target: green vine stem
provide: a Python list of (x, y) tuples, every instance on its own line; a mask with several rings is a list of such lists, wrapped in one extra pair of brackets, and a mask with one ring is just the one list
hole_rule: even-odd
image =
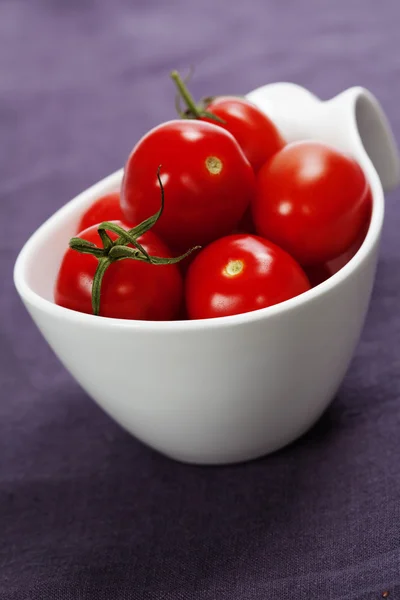
[[(222, 124), (226, 123), (225, 121), (216, 115), (210, 112), (205, 110), (206, 103), (210, 102), (212, 98), (208, 98), (199, 105), (197, 105), (192, 95), (191, 95), (185, 82), (177, 71), (173, 70), (170, 75), (177, 89), (176, 105), (176, 109), (179, 115), (183, 119), (198, 119), (205, 117)], [(180, 108), (180, 99), (182, 99), (188, 109), (184, 111)]]
[[(101, 289), (104, 275), (108, 268), (113, 262), (126, 259), (136, 260), (154, 265), (161, 265), (176, 264), (188, 256), (194, 251), (201, 248), (199, 246), (193, 247), (180, 256), (168, 258), (164, 257), (150, 256), (137, 239), (151, 229), (162, 215), (164, 208), (164, 190), (160, 176), (161, 165), (157, 171), (157, 178), (160, 186), (161, 198), (161, 205), (159, 211), (132, 229), (127, 230), (112, 222), (103, 222), (98, 227), (98, 231), (103, 247), (98, 246), (82, 238), (76, 237), (70, 238), (69, 247), (74, 250), (84, 254), (90, 254), (99, 260), (93, 280), (92, 289), (92, 304), (93, 314), (99, 315), (100, 311)], [(118, 236), (114, 242), (106, 231), (114, 233)]]

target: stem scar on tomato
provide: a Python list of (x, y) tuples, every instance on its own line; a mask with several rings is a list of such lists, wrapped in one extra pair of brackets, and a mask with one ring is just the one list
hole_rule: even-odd
[[(102, 249), (93, 243), (78, 237), (71, 238), (69, 244), (70, 248), (84, 254), (91, 254), (99, 260), (93, 280), (92, 291), (92, 307), (94, 315), (99, 315), (100, 309), (101, 286), (104, 275), (109, 266), (116, 261), (127, 259), (137, 260), (155, 265), (165, 265), (178, 263), (200, 247), (197, 245), (178, 257), (170, 258), (150, 256), (137, 239), (151, 229), (162, 215), (164, 208), (164, 190), (160, 175), (161, 165), (157, 168), (157, 178), (159, 183), (161, 196), (161, 205), (159, 211), (130, 230), (126, 230), (115, 223), (109, 222), (102, 222), (97, 229), (103, 245)], [(117, 234), (118, 238), (113, 242), (107, 231)]]
[(221, 160), (217, 157), (213, 156), (208, 156), (210, 157), (207, 157), (205, 162), (207, 170), (208, 170), (210, 174), (215, 175), (219, 175), (221, 172), (223, 168), (223, 164)]
[(232, 260), (230, 261), (229, 261), (224, 270), (226, 275), (230, 277), (233, 277), (238, 275), (242, 272), (244, 268), (244, 264), (242, 260)]

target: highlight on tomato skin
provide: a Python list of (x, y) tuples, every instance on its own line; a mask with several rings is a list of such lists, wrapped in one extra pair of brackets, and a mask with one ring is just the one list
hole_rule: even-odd
[[(101, 289), (100, 316), (123, 319), (155, 320), (175, 320), (179, 315), (183, 299), (183, 280), (177, 264), (157, 265), (127, 259), (113, 262), (108, 268), (103, 277)], [(99, 259), (90, 254), (82, 254), (68, 247), (63, 258), (55, 285), (54, 296), (56, 304), (83, 313), (92, 314), (92, 286)], [(150, 255), (168, 258), (172, 256), (168, 248), (153, 231), (147, 231), (137, 240)], [(98, 246), (102, 245), (99, 235), (97, 225), (80, 232), (79, 237)], [(114, 222), (125, 229), (130, 229), (125, 222)], [(119, 236), (109, 231), (109, 236), (113, 241)]]
[(190, 319), (202, 319), (226, 316), (249, 312), (277, 304), (310, 290), (310, 283), (300, 265), (288, 254), (274, 244), (258, 236), (247, 234), (234, 234), (217, 240), (202, 250), (193, 261), (189, 268), (185, 284), (185, 296), (188, 315)]

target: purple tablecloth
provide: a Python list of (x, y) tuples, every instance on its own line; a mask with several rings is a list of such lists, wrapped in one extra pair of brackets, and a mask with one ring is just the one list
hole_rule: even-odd
[(361, 343), (339, 395), (320, 422), (303, 439), (278, 454), (250, 464), (224, 468), (201, 468), (174, 463), (142, 446), (105, 416), (63, 369), (36, 330), (13, 290), (12, 267), (18, 250), (32, 231), (47, 217), (78, 192), (121, 165), (136, 139), (150, 127), (173, 115), (173, 90), (167, 74), (171, 68), (197, 67), (192, 87), (196, 95), (247, 91), (269, 81), (288, 80), (304, 85), (326, 98), (354, 84), (366, 85), (379, 97), (400, 139), (400, 0), (250, 0), (246, 1), (124, 0), (0, 0), (0, 201), (1, 243), (0, 264), (0, 600), (81, 600), (151, 600), (347, 600), (400, 599), (400, 193), (388, 197), (386, 224), (374, 296)]

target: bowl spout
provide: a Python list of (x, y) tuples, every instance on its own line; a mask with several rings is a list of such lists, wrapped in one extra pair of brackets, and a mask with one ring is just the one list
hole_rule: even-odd
[[(326, 104), (327, 109), (331, 114), (334, 121), (344, 124), (340, 127), (343, 136), (348, 137), (347, 144), (357, 149), (356, 153), (360, 154), (361, 146), (374, 167), (381, 181), (382, 186), (385, 191), (391, 191), (399, 185), (400, 179), (400, 165), (398, 149), (387, 118), (378, 100), (367, 90), (361, 87), (353, 87), (341, 93)], [(344, 126), (347, 130), (343, 131)]]

